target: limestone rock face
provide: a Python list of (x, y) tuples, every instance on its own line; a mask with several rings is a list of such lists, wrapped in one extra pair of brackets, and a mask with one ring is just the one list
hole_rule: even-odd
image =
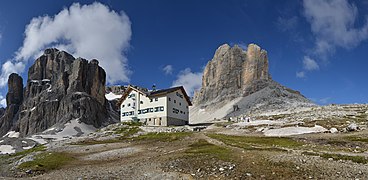
[(122, 95), (124, 93), (128, 86), (119, 85), (117, 86), (107, 86), (105, 89), (105, 90), (107, 94), (111, 92), (117, 95)]
[[(37, 133), (45, 130), (56, 124), (64, 124), (71, 120), (76, 119), (84, 123), (98, 127), (108, 124), (111, 120), (108, 112), (107, 101), (105, 97), (105, 92), (106, 74), (103, 68), (100, 67), (97, 60), (88, 61), (81, 58), (75, 58), (66, 52), (53, 48), (44, 50), (44, 54), (39, 57), (29, 69), (27, 83), (23, 91), (22, 79), (16, 74), (9, 76), (9, 91), (7, 97), (7, 102), (8, 106), (3, 117), (12, 118), (13, 125), (9, 128), (20, 132), (21, 136)], [(10, 129), (4, 130), (0, 126), (0, 136), (6, 133)]]
[(7, 133), (11, 128), (15, 126), (15, 123), (18, 117), (18, 114), (19, 108), (23, 100), (23, 79), (17, 74), (13, 73), (9, 76), (8, 81), (8, 92), (6, 96), (6, 98), (7, 106), (5, 110), (2, 110), (2, 115), (0, 119), (0, 137)]
[[(267, 52), (255, 44), (249, 44), (246, 51), (236, 45), (231, 47), (225, 43), (217, 49), (213, 58), (209, 61), (204, 70), (202, 80), (202, 86), (200, 90), (196, 92), (193, 98), (193, 106), (191, 109), (190, 122), (200, 122), (201, 119), (208, 119), (205, 121), (216, 119), (239, 116), (253, 112), (267, 110), (276, 110), (293, 106), (313, 106), (315, 105), (297, 91), (291, 89), (283, 86), (277, 82), (273, 81), (269, 72), (269, 65)], [(236, 112), (232, 109), (237, 109)]]
[(202, 87), (200, 91), (196, 93), (193, 100), (195, 104), (205, 104), (213, 100), (220, 101), (226, 99), (231, 99), (248, 94), (249, 94), (249, 89), (255, 92), (258, 88), (252, 84), (257, 81), (271, 80), (268, 69), (268, 61), (267, 52), (254, 44), (249, 44), (247, 51), (244, 51), (243, 49), (236, 45), (234, 47), (224, 44), (217, 49), (213, 58), (205, 67), (202, 79)]

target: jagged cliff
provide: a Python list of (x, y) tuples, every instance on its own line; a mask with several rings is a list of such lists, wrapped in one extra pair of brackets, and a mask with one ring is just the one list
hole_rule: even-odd
[(10, 75), (9, 80), (9, 91), (7, 95), (7, 107), (4, 115), (0, 120), (0, 124), (5, 124), (0, 127), (0, 136), (4, 134), (11, 129), (19, 132), (23, 136), (40, 132), (56, 124), (64, 124), (70, 120), (77, 119), (81, 122), (99, 127), (109, 122), (109, 117), (107, 103), (105, 96), (105, 88), (106, 74), (103, 68), (98, 65), (98, 61), (94, 59), (90, 61), (80, 58), (75, 58), (66, 52), (54, 48), (45, 50), (43, 55), (40, 56), (29, 69), (26, 87), (23, 89), (22, 81), (21, 77), (15, 74)]
[[(197, 121), (204, 119), (222, 118), (228, 116), (236, 116), (250, 112), (255, 110), (255, 108), (266, 110), (271, 109), (277, 109), (287, 107), (292, 104), (297, 105), (312, 105), (312, 103), (297, 91), (287, 88), (272, 80), (269, 70), (267, 51), (263, 50), (257, 44), (249, 44), (246, 51), (236, 45), (231, 48), (227, 43), (219, 47), (216, 51), (213, 59), (208, 62), (204, 70), (201, 89), (195, 93), (193, 100), (194, 105), (191, 109), (191, 121)], [(240, 107), (237, 112), (233, 112), (233, 105)]]
[(260, 80), (270, 80), (271, 78), (268, 71), (268, 65), (267, 52), (254, 44), (249, 44), (247, 51), (245, 51), (236, 45), (234, 47), (224, 44), (217, 49), (213, 58), (205, 67), (202, 79), (202, 88), (195, 95), (193, 100), (195, 104), (205, 104), (213, 100), (219, 101), (227, 99), (231, 99), (245, 95), (250, 94), (249, 89), (247, 92), (247, 88), (251, 87), (254, 82)]

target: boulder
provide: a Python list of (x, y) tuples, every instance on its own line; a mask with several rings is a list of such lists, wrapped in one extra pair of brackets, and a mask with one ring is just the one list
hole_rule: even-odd
[(330, 131), (330, 133), (338, 133), (338, 130), (336, 128), (332, 128), (328, 131)]
[(351, 125), (350, 123), (346, 129), (348, 131), (358, 131), (359, 130), (359, 126), (357, 124), (353, 123), (351, 123)]

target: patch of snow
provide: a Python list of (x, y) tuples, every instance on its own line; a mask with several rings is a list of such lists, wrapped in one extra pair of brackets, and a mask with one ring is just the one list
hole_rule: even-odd
[(41, 137), (36, 136), (38, 135), (33, 135), (32, 137), (26, 138), (32, 140), (38, 143), (39, 144), (43, 144), (41, 145), (46, 144), (49, 143), (44, 139)]
[(23, 147), (24, 150), (27, 150), (33, 148), (35, 146), (26, 146), (28, 147)]
[(245, 122), (234, 123), (232, 126), (238, 126), (242, 127), (246, 126), (250, 126), (267, 125), (281, 125), (286, 122), (283, 121), (279, 121), (269, 120), (253, 120), (255, 121)]
[[(34, 135), (30, 138), (29, 139), (33, 140), (41, 144), (45, 144), (48, 142), (44, 139), (49, 139), (53, 141), (59, 141), (69, 139), (73, 137), (78, 137), (84, 135), (88, 135), (88, 134), (96, 131), (96, 128), (92, 125), (86, 125), (88, 124), (78, 122), (78, 118), (74, 120), (69, 121), (71, 122), (65, 124), (65, 126), (63, 130), (54, 134), (44, 134)], [(53, 130), (56, 128), (51, 128), (47, 130), (45, 132)]]
[(26, 144), (28, 142), (26, 141), (22, 141), (22, 143)]
[(39, 80), (32, 80), (29, 82), (34, 83), (39, 83)]
[(122, 97), (122, 95), (117, 95), (111, 92), (105, 95), (106, 99), (110, 101), (116, 99), (118, 99)]
[(20, 134), (19, 132), (11, 131), (8, 132), (8, 133), (3, 136), (4, 137), (14, 138), (18, 138)]
[(313, 126), (315, 127), (287, 127), (276, 129), (269, 129), (264, 131), (264, 135), (267, 136), (288, 136), (302, 134), (315, 133), (319, 133), (328, 131), (327, 129), (321, 126), (317, 125)]
[(44, 131), (42, 132), (44, 133), (48, 133), (46, 132), (52, 131), (56, 129), (57, 128), (53, 127), (48, 129)]
[(15, 153), (15, 148), (14, 150), (13, 146), (9, 145), (0, 145), (0, 154), (10, 154)]
[(30, 111), (34, 111), (36, 108), (37, 107), (33, 107), (33, 109), (32, 107)]
[(42, 82), (50, 82), (50, 79), (42, 79)]
[(0, 144), (1, 143), (5, 140), (0, 140)]

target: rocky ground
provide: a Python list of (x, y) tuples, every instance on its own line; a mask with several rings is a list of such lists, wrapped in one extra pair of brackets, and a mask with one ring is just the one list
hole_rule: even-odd
[[(53, 142), (11, 155), (0, 155), (0, 174), (3, 179), (111, 179), (368, 179), (368, 131), (363, 120), (357, 121), (357, 118), (366, 118), (366, 105), (352, 105), (335, 107), (336, 106), (319, 107), (315, 109), (280, 115), (275, 118), (276, 114), (263, 115), (258, 117), (276, 119), (268, 121), (252, 120), (249, 125), (240, 126), (233, 122), (218, 122), (201, 131), (193, 131), (194, 126), (158, 128), (137, 126), (140, 124), (114, 124), (83, 137), (73, 138), (61, 141)], [(273, 129), (288, 127), (306, 127), (310, 126), (307, 115), (313, 123), (325, 126), (329, 124), (328, 119), (338, 122), (330, 125), (337, 128), (339, 132), (331, 133), (327, 132), (323, 133), (302, 134), (283, 137), (266, 137), (264, 132), (258, 129), (266, 128)], [(346, 127), (354, 121), (359, 127), (353, 131), (347, 131)], [(327, 117), (324, 121), (313, 121), (313, 117), (317, 119), (321, 117)], [(292, 117), (299, 119), (292, 123)], [(322, 112), (326, 107), (330, 112)]]

